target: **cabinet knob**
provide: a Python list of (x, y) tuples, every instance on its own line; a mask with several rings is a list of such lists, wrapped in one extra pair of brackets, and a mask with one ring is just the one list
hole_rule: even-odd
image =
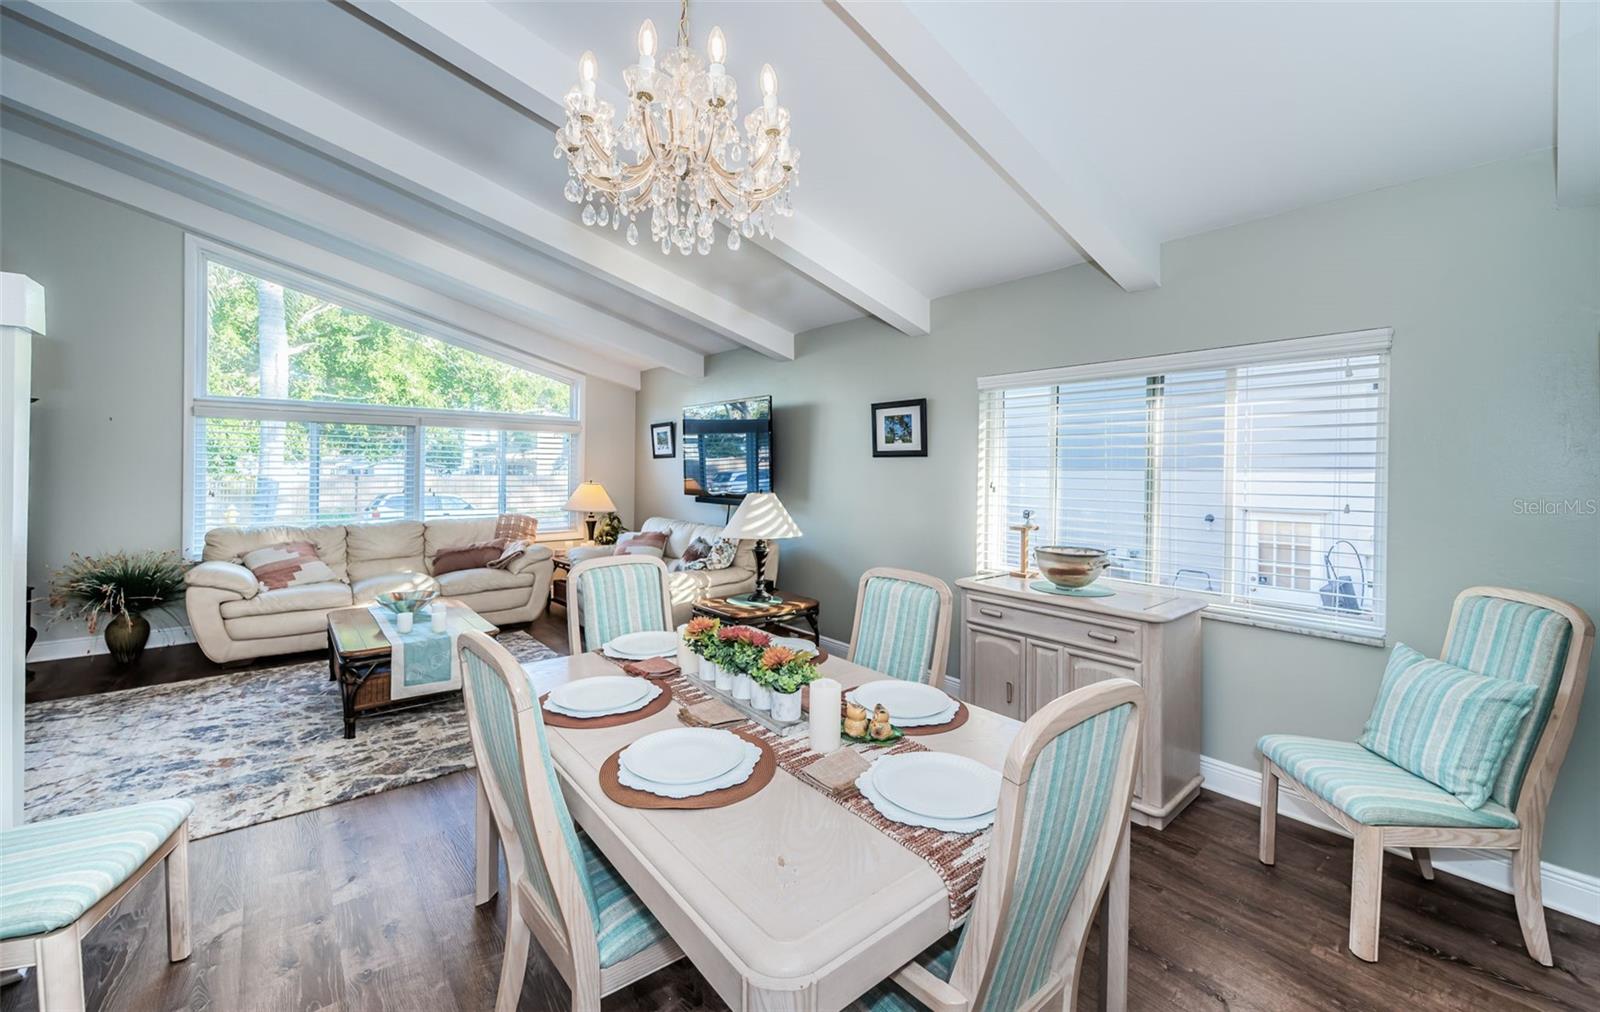
[(1004, 613), (1001, 610), (989, 608), (981, 607), (978, 610), (981, 615), (992, 618), (999, 619), (1004, 617)]
[(1092, 629), (1085, 632), (1088, 638), (1099, 641), (1109, 643), (1117, 643), (1119, 640), (1118, 636)]

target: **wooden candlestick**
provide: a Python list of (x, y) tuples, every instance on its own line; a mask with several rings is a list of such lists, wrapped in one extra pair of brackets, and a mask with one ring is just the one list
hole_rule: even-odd
[(1026, 579), (1034, 575), (1029, 563), (1029, 544), (1030, 532), (1037, 530), (1038, 526), (1030, 523), (1033, 510), (1024, 510), (1021, 524), (1011, 525), (1009, 529), (1020, 533), (1020, 569), (1009, 572), (1011, 576)]

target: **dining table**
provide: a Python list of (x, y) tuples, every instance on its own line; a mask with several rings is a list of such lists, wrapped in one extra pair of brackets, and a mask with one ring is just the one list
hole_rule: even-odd
[[(699, 810), (647, 810), (614, 803), (600, 788), (601, 767), (612, 754), (647, 734), (681, 726), (675, 705), (631, 724), (576, 729), (545, 725), (548, 745), (568, 808), (575, 820), (732, 1010), (823, 1012), (844, 1008), (952, 930), (950, 896), (944, 881), (927, 860), (781, 766), (766, 788), (727, 807)], [(968, 720), (951, 730), (915, 738), (930, 750), (966, 756), (999, 771), (1021, 723), (969, 704)], [(570, 680), (619, 673), (618, 665), (597, 653), (584, 653), (524, 665), (537, 697)], [(486, 799), (480, 787), (476, 825), (476, 901), (486, 903), (498, 889), (499, 844)], [(829, 657), (820, 672), (848, 689), (885, 676), (839, 657)]]

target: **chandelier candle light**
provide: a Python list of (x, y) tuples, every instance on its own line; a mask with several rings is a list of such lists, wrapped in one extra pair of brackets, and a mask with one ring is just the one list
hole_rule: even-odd
[(726, 70), (727, 41), (720, 27), (711, 28), (704, 58), (688, 44), (688, 0), (682, 2), (676, 47), (656, 62), (658, 38), (653, 21), (645, 20), (638, 33), (638, 62), (622, 71), (628, 97), (619, 125), (613, 105), (595, 95), (600, 65), (592, 52), (585, 52), (579, 60), (579, 82), (566, 95), (567, 121), (557, 135), (554, 157), (568, 159), (569, 177), (563, 192), (568, 201), (582, 204), (581, 220), (587, 225), (622, 229), (625, 217), (627, 242), (639, 243), (639, 216), (647, 212), (650, 238), (666, 254), (709, 254), (721, 223), (729, 250), (738, 250), (742, 238), (772, 234), (772, 217), (791, 215), (790, 192), (796, 184), (798, 152), (789, 142), (789, 112), (777, 103), (777, 73), (767, 64), (758, 75), (763, 104), (743, 119), (744, 138), (738, 128), (737, 88)]

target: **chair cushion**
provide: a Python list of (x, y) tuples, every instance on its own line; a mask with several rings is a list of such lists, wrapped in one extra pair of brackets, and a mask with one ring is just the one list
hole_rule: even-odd
[[(924, 1006), (891, 980), (885, 980), (863, 995), (851, 1008), (857, 1012), (923, 1012)], [(949, 982), (964, 936), (965, 926), (946, 935), (916, 957), (916, 961), (941, 980)]]
[(608, 967), (623, 961), (666, 937), (667, 933), (604, 857), (586, 834), (578, 834), (594, 905), (593, 910), (598, 911), (597, 940), (601, 967)]
[(179, 799), (144, 803), (116, 809), (35, 822), (0, 831), (0, 938), (14, 938), (52, 931), (71, 924), (136, 872), (194, 810), (191, 802)]
[(220, 606), (221, 615), (226, 619), (310, 611), (321, 611), (352, 606), (352, 594), (349, 586), (339, 581), (304, 585), (296, 585), (274, 590), (265, 590), (249, 599), (224, 601)]
[(1507, 679), (1477, 675), (1447, 663), (1428, 658), (1402, 643), (1395, 646), (1373, 709), (1358, 744), (1459, 797), (1470, 809), (1485, 804), (1519, 725), (1533, 701), (1537, 686)]
[(1257, 749), (1302, 786), (1363, 825), (1490, 828), (1517, 828), (1516, 816), (1502, 804), (1491, 800), (1478, 809), (1470, 808), (1452, 794), (1377, 755), (1356, 743), (1290, 735), (1269, 735), (1258, 740)]

